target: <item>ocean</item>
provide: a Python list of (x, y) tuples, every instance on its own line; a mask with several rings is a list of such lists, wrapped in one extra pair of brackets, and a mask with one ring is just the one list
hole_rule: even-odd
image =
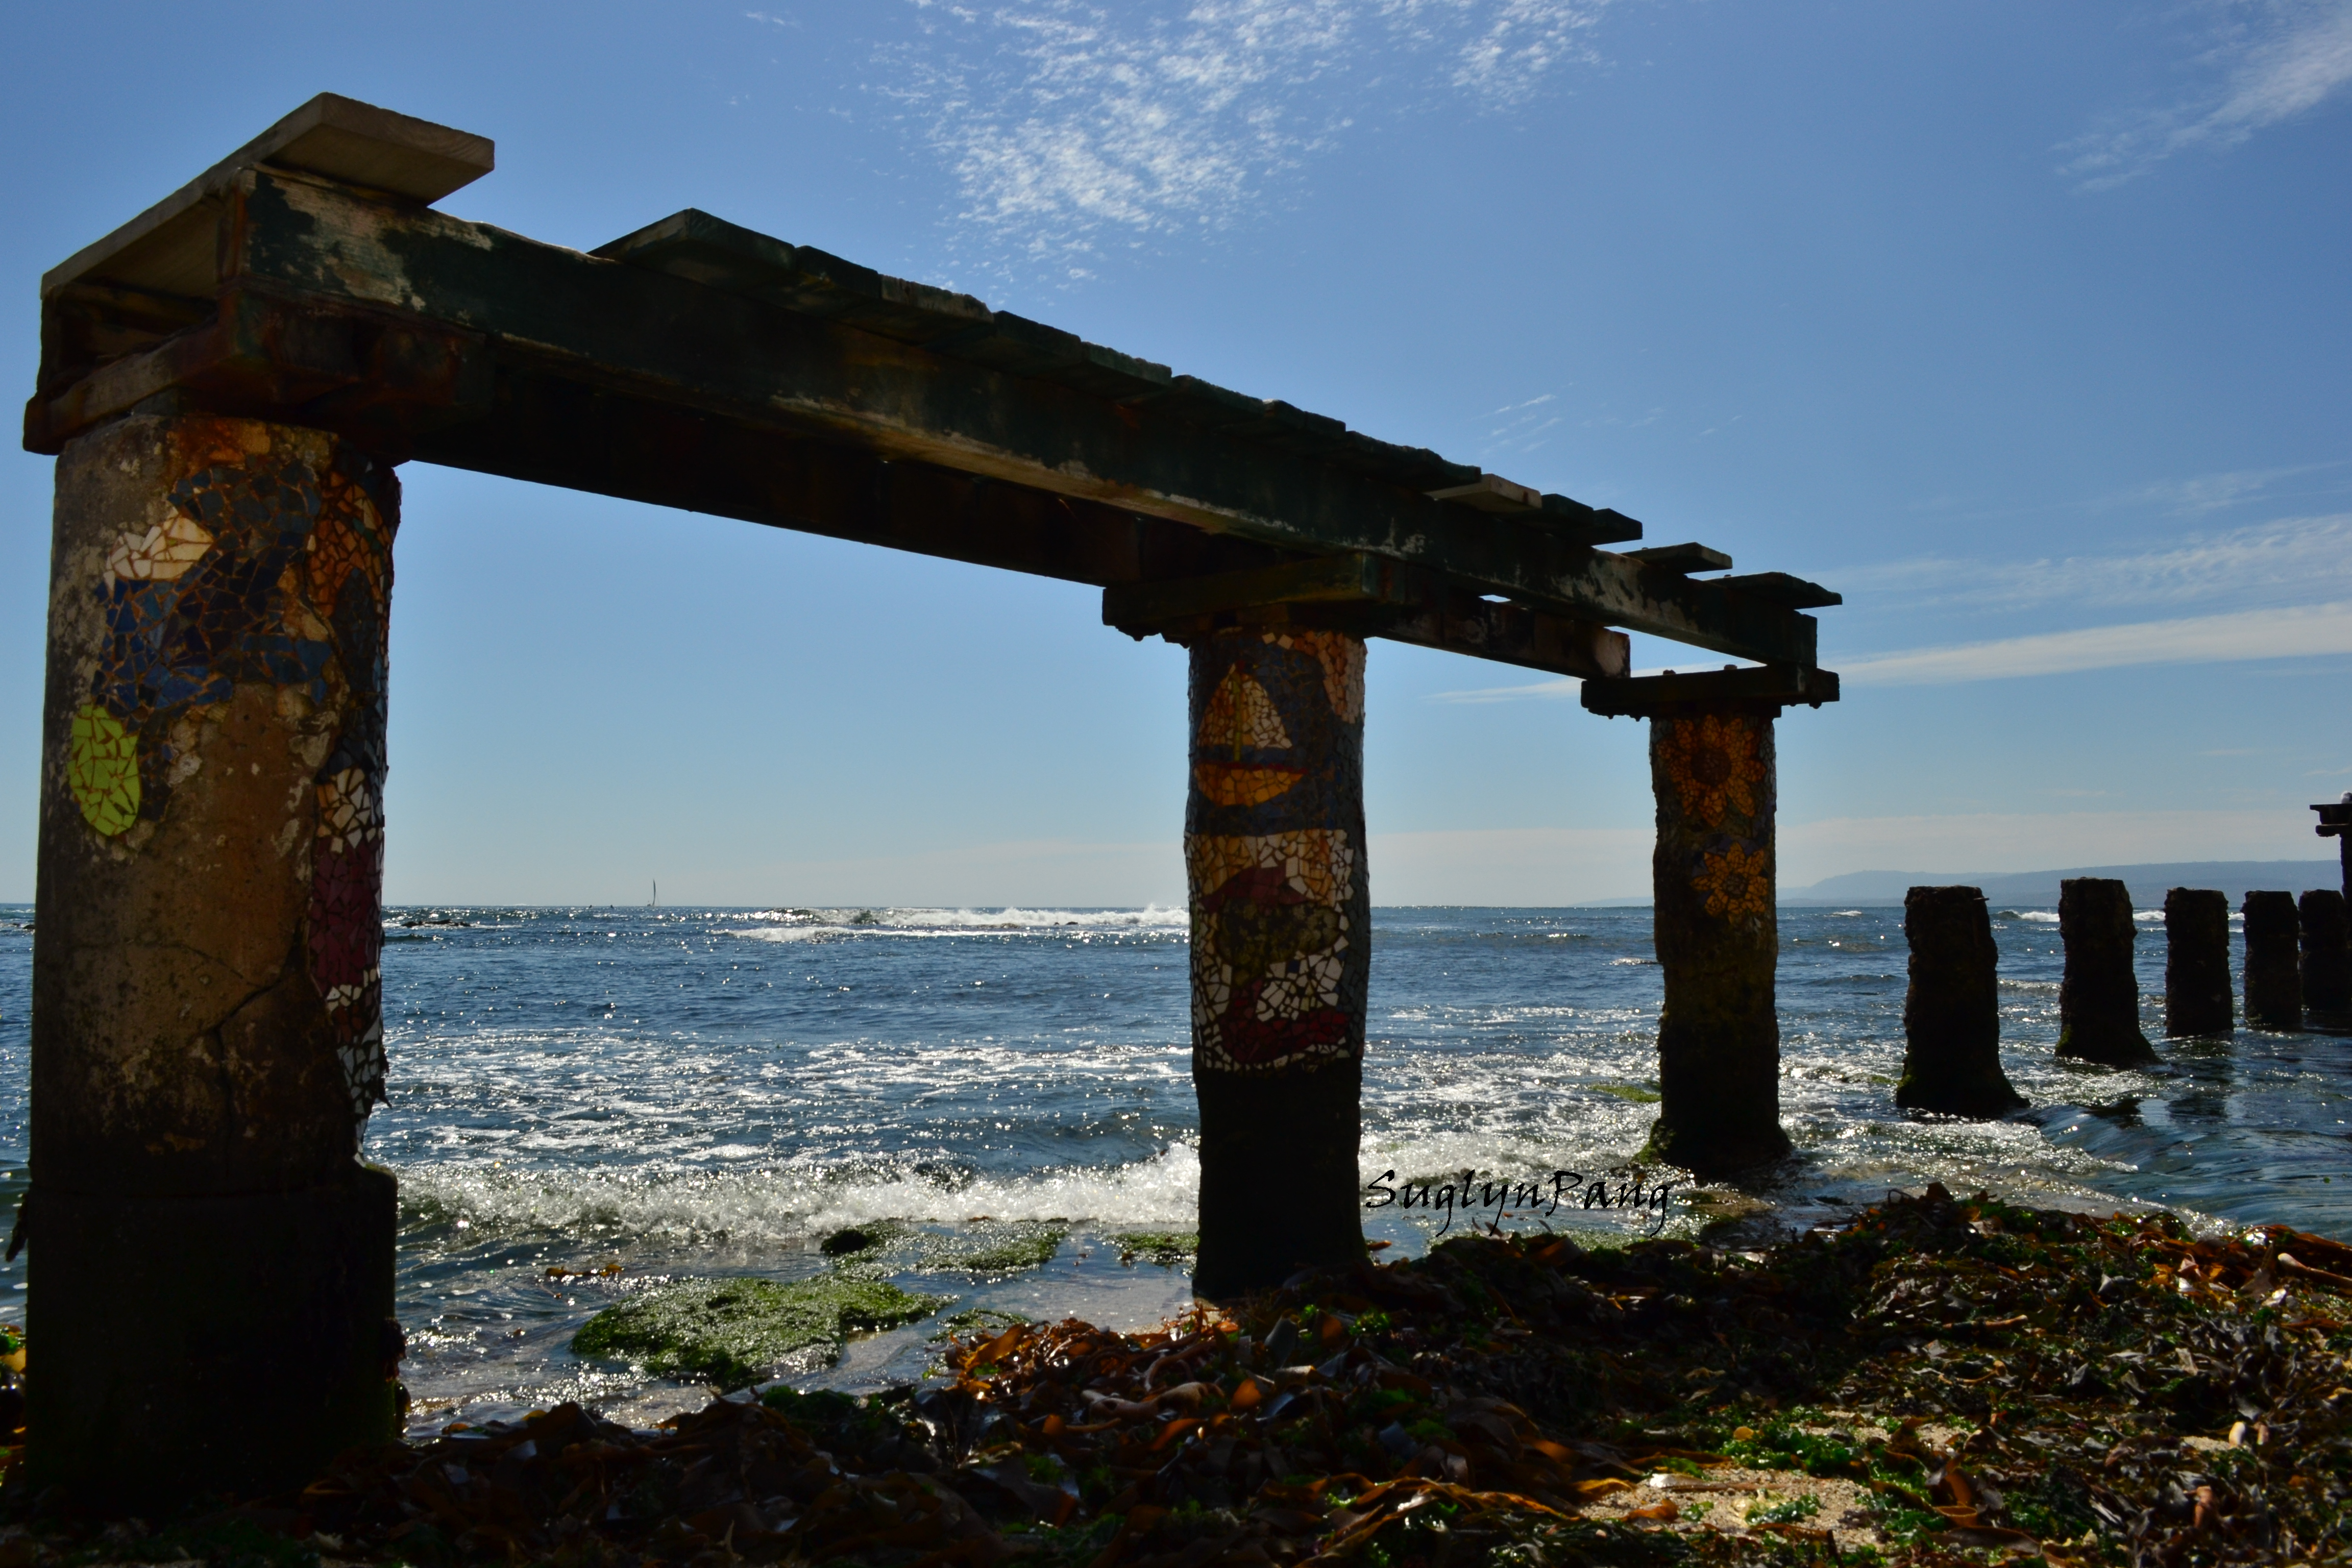
[[(1187, 923), (1181, 910), (780, 910), (444, 908), (390, 911), (383, 960), (391, 1099), (371, 1120), (366, 1150), (402, 1183), (399, 1296), (417, 1431), (581, 1397), (642, 1424), (706, 1395), (568, 1351), (590, 1314), (652, 1281), (717, 1272), (804, 1279), (829, 1266), (817, 1244), (838, 1228), (899, 1220), (940, 1247), (898, 1251), (899, 1282), (976, 1308), (1131, 1326), (1160, 1320), (1190, 1300), (1186, 1273), (1118, 1237), (1190, 1230), (1198, 1173), (1187, 1047)], [(1926, 1183), (2092, 1210), (2168, 1205), (2204, 1226), (2277, 1220), (2352, 1241), (2352, 1039), (2242, 1032), (2228, 1042), (2161, 1042), (2162, 925), (2144, 911), (2138, 953), (2145, 1026), (2165, 1059), (2147, 1072), (2063, 1066), (2053, 1058), (2062, 952), (2052, 910), (1999, 911), (2004, 1067), (2032, 1108), (1997, 1123), (1916, 1119), (1895, 1110), (1906, 960), (1899, 909), (1781, 910), (1782, 1112), (1797, 1157), (1742, 1185), (1670, 1183), (1662, 1211), (1564, 1205), (1503, 1222), (1621, 1237), (1653, 1229), (1756, 1241)], [(1661, 990), (1646, 909), (1390, 909), (1376, 911), (1361, 1169), (1365, 1181), (1578, 1177), (1622, 1184), (1655, 1109), (1654, 1033)], [(0, 1196), (24, 1192), (31, 910), (0, 908)], [(939, 1320), (852, 1342), (837, 1364), (799, 1367), (802, 1385), (868, 1388), (918, 1377), (936, 1357)], [(999, 1274), (941, 1267), (961, 1247), (1062, 1233), (1046, 1263)], [(1449, 1215), (1391, 1205), (1367, 1212), (1367, 1231), (1393, 1257), (1423, 1249)], [(27, 1258), (0, 1268), (0, 1288), (24, 1300)]]

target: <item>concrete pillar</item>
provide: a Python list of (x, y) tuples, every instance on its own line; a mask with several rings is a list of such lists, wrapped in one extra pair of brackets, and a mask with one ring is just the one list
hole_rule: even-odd
[(2345, 895), (2334, 889), (2305, 891), (2299, 901), (2300, 949), (2299, 976), (2305, 1023), (2311, 1027), (2334, 1031), (2352, 1029), (2352, 932), (2348, 932)]
[(2136, 930), (2127, 886), (2118, 879), (2084, 878), (2061, 881), (2060, 921), (2064, 955), (2058, 1055), (2104, 1065), (2128, 1066), (2156, 1061), (2156, 1054), (2139, 1026), (2139, 993), (2132, 961)]
[(1906, 1108), (1978, 1118), (2000, 1116), (2027, 1103), (2008, 1080), (2000, 1062), (1997, 955), (1986, 900), (1978, 888), (1955, 886), (1909, 888), (1905, 903), (1905, 932), (1909, 950), (1909, 980), (1905, 1009), (1906, 1056), (1895, 1102)]
[(2168, 946), (2166, 974), (2166, 1034), (2171, 1037), (2230, 1035), (2234, 1024), (2232, 988), (2228, 962), (2228, 911), (2225, 894), (2219, 890), (2176, 888), (2168, 890), (2164, 907)]
[(1654, 937), (1665, 992), (1659, 1026), (1661, 1105), (1645, 1155), (1707, 1174), (1724, 1174), (1784, 1156), (1792, 1149), (1778, 1116), (1777, 936), (1774, 855), (1774, 707), (1710, 711), (1664, 710), (1651, 716), (1651, 758), (1658, 822), (1654, 864)]
[(2277, 1032), (2296, 1032), (2302, 1026), (2302, 996), (2298, 967), (2299, 916), (2294, 897), (2285, 891), (2248, 891), (2242, 906), (2245, 949), (2243, 974), (2245, 1022), (2250, 1028)]
[(1190, 643), (1191, 774), (1184, 841), (1190, 890), (1193, 1074), (1202, 1116), (1199, 1295), (1214, 1300), (1276, 1285), (1306, 1266), (1344, 1266), (1363, 1258), (1358, 1168), (1361, 1068), (1370, 952), (1362, 793), (1365, 642), (1348, 633), (1276, 625), (1202, 633)]
[(361, 1131), (383, 1074), (379, 974), (386, 621), (398, 489), (392, 473), (329, 435), (233, 418), (131, 417), (73, 440), (57, 462), (32, 994), (28, 1332), (40, 1367), (29, 1386), (30, 1479), (91, 1506), (150, 1510), (198, 1491), (249, 1495), (301, 1482), (341, 1448), (394, 1436), (398, 1329), (393, 1322), (394, 1180), (357, 1160)]

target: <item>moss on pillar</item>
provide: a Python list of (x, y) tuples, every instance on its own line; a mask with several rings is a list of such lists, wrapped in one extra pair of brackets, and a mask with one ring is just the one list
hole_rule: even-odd
[(2139, 992), (2132, 958), (2137, 931), (2128, 888), (2117, 879), (2067, 879), (2061, 883), (2060, 923), (2064, 952), (2058, 1056), (2108, 1066), (2140, 1066), (2158, 1059), (2139, 1026)]
[(1644, 1157), (1677, 1164), (1705, 1175), (1727, 1174), (1784, 1156), (1792, 1148), (1778, 1115), (1777, 936), (1774, 860), (1774, 709), (1662, 713), (1651, 719), (1651, 760), (1657, 810), (1657, 840), (1654, 855), (1654, 939), (1665, 991), (1658, 1036), (1661, 1105)]
[(2294, 1032), (2302, 1026), (2302, 996), (2299, 972), (2300, 920), (2294, 898), (2284, 890), (2249, 890), (2242, 903), (2244, 942), (2243, 984), (2245, 1022), (2249, 1028), (2274, 1032)]
[(1984, 895), (1974, 887), (1911, 887), (1905, 904), (1905, 932), (1909, 951), (1908, 981), (1904, 1015), (1907, 1050), (1895, 1103), (1906, 1108), (1980, 1119), (2004, 1115), (2027, 1104), (2006, 1078), (1999, 1056), (1998, 955)]
[(1190, 647), (1191, 774), (1184, 841), (1191, 899), (1193, 1075), (1202, 1114), (1200, 1246), (1195, 1290), (1213, 1300), (1276, 1285), (1303, 1267), (1343, 1265), (1364, 1258), (1358, 1183), (1361, 1058), (1370, 969), (1370, 902), (1362, 812), (1363, 641), (1349, 634), (1288, 625), (1232, 628), (1198, 637)]
[(2225, 894), (2219, 890), (2177, 888), (2168, 890), (2164, 909), (2168, 947), (2166, 973), (2166, 1034), (2171, 1037), (2228, 1036), (2234, 1025), (2233, 995), (2228, 959), (2228, 910)]
[(379, 976), (385, 632), (398, 489), (390, 472), (328, 435), (250, 421), (192, 416), (127, 419), (73, 440), (58, 461), (33, 973), (29, 1329), (42, 1368), (30, 1385), (31, 1475), (78, 1501), (152, 1510), (200, 1491), (250, 1493), (296, 1483), (341, 1448), (394, 1433), (393, 1178), (357, 1164), (360, 1131), (383, 1081)]

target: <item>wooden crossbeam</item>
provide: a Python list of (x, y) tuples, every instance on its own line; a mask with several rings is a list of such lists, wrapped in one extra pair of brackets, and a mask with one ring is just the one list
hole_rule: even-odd
[(1839, 680), (1834, 671), (1790, 665), (1772, 665), (1759, 668), (1684, 673), (1670, 671), (1658, 675), (1585, 681), (1580, 693), (1581, 704), (1590, 711), (1605, 716), (1656, 717), (1672, 713), (1762, 708), (1775, 711), (1795, 704), (1815, 707), (1840, 700)]
[[(1633, 521), (1556, 496), (1528, 497), (1426, 451), (1380, 444), (1289, 405), (1247, 398), (983, 306), (689, 213), (589, 256), (435, 213), (416, 201), (260, 160), (215, 179), (193, 208), (213, 224), (211, 289), (86, 253), (45, 300), (42, 381), (26, 415), (26, 446), (53, 453), (79, 431), (163, 396), (341, 431), (381, 452), (691, 507), (717, 488), (732, 514), (1101, 584), (1120, 582), (1061, 527), (1062, 561), (973, 539), (882, 527), (872, 515), (744, 499), (794, 485), (811, 450), (838, 448), (835, 466), (919, 466), (982, 481), (1016, 535), (1037, 515), (1086, 516), (1114, 555), (1148, 533), (1162, 555), (1272, 563), (1345, 552), (1424, 573), (1448, 595), (1423, 605), (1428, 637), (1454, 647), (1480, 627), (1492, 648), (1536, 649), (1524, 625), (1618, 626), (1763, 662), (1811, 665), (1816, 627), (1781, 594), (1688, 576), (1593, 544), (1640, 536)], [(691, 426), (737, 465), (724, 481), (646, 463), (619, 476), (612, 452), (659, 445), (651, 433)], [(1216, 545), (1178, 550), (1150, 528), (1112, 517), (1168, 523)], [(592, 402), (597, 417), (566, 426)]]
[(1381, 557), (1348, 552), (1228, 573), (1149, 580), (1106, 588), (1103, 621), (1139, 638), (1157, 634), (1182, 643), (1223, 626), (1310, 619), (1375, 636), (1559, 674), (1603, 679), (1622, 676), (1630, 667), (1630, 639), (1621, 631), (1452, 591), (1437, 574)]

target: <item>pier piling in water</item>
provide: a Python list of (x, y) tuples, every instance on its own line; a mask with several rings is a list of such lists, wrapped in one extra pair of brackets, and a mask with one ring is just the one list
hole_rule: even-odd
[(398, 489), (391, 471), (331, 435), (285, 426), (214, 416), (131, 416), (74, 438), (58, 462), (46, 691), (32, 1012), (31, 1186), (22, 1224), (34, 1279), (27, 1313), (41, 1367), (29, 1387), (33, 1481), (89, 1506), (159, 1507), (202, 1491), (251, 1492), (302, 1483), (341, 1450), (395, 1435), (394, 1182), (357, 1159), (361, 1128), (383, 1083), (379, 957), (386, 622)]
[(2128, 888), (2118, 879), (2085, 878), (2065, 879), (2061, 883), (2060, 922), (2064, 955), (2058, 1056), (2105, 1065), (2129, 1067), (2158, 1059), (2139, 1024), (2139, 992), (2132, 960), (2136, 931)]
[(2167, 942), (2165, 1034), (2173, 1037), (2229, 1035), (2234, 1024), (2233, 996), (2228, 960), (2228, 911), (2225, 893), (2220, 890), (2175, 888), (2167, 891), (2164, 908)]
[(1778, 1115), (1777, 931), (1774, 859), (1775, 768), (1773, 712), (1734, 709), (1711, 711), (1664, 710), (1651, 718), (1651, 757), (1658, 829), (1654, 856), (1654, 939), (1665, 993), (1658, 1026), (1661, 1111), (1649, 1141), (1648, 1156), (1706, 1173), (1726, 1173), (1784, 1156), (1792, 1148)]
[(1362, 791), (1364, 641), (1348, 632), (1278, 625), (1217, 629), (1190, 642), (1191, 776), (1183, 841), (1191, 899), (1193, 1075), (1202, 1117), (1200, 1236), (1195, 1292), (1213, 1300), (1276, 1285), (1304, 1267), (1349, 1265), (1364, 1258), (1357, 1166), (1363, 1043), (1370, 957)]
[(2347, 931), (2347, 904), (2344, 895), (2336, 889), (2305, 890), (2299, 901), (2300, 954), (2299, 977), (2306, 1024), (2315, 1028), (2335, 1031), (2352, 1029), (2352, 931)]
[(1985, 897), (1976, 887), (1911, 887), (1906, 895), (1904, 931), (1909, 947), (1908, 983), (1904, 1013), (1907, 1053), (1895, 1102), (1906, 1108), (1979, 1118), (2000, 1116), (2027, 1103), (2007, 1079), (2000, 1062), (1997, 955)]
[(2283, 890), (2249, 890), (2242, 906), (2245, 945), (2243, 971), (2244, 1016), (2249, 1028), (2292, 1033), (2302, 1025), (2302, 998), (2299, 971), (2299, 915), (2294, 896)]

